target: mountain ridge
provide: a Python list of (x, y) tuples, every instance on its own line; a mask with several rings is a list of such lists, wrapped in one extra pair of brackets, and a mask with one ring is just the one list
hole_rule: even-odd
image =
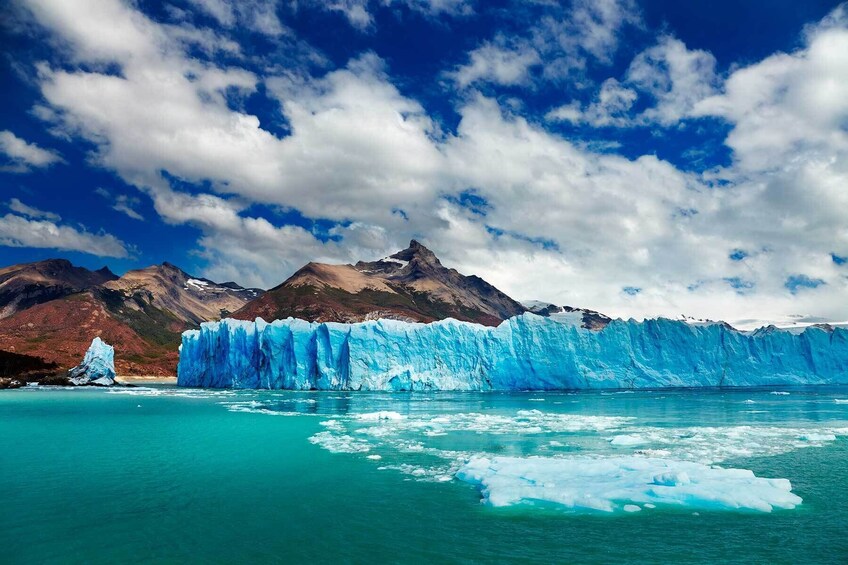
[(76, 365), (95, 335), (115, 346), (117, 370), (123, 374), (147, 374), (170, 375), (174, 373), (178, 357), (177, 349), (182, 331), (198, 327), (200, 323), (224, 317), (261, 293), (261, 289), (246, 289), (232, 282), (220, 284), (204, 278), (194, 277), (169, 262), (129, 271), (119, 278), (106, 267), (95, 271), (75, 266), (65, 259), (50, 259), (33, 263), (14, 265), (0, 269), (0, 314), (0, 349), (9, 353), (32, 356), (64, 369)]
[(262, 317), (269, 320), (296, 317), (311, 321), (353, 322), (381, 318), (409, 321), (428, 322), (450, 317), (491, 326), (526, 310), (519, 303), (479, 277), (463, 275), (454, 269), (444, 267), (434, 253), (414, 238), (407, 248), (387, 257), (370, 262), (360, 261), (355, 264), (308, 263), (279, 285), (269, 290), (234, 313), (233, 318), (247, 320)]

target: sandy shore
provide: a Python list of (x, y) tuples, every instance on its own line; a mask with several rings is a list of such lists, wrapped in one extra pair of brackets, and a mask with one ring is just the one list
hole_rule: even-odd
[(153, 375), (145, 376), (124, 376), (118, 375), (115, 379), (119, 382), (127, 384), (149, 384), (154, 383), (175, 385), (177, 381), (176, 376), (157, 376)]

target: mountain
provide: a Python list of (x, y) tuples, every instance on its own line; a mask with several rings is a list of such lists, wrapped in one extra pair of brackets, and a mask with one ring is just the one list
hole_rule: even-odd
[(93, 271), (73, 266), (62, 259), (3, 268), (4, 282), (0, 288), (7, 305), (15, 304), (14, 311), (0, 320), (0, 350), (37, 357), (64, 369), (75, 366), (96, 335), (115, 347), (118, 374), (174, 374), (176, 367), (181, 332), (196, 327), (202, 322), (220, 319), (260, 294), (260, 289), (245, 289), (231, 282), (219, 284), (207, 279), (192, 277), (174, 265), (167, 263), (129, 272), (119, 278), (107, 270)]
[(377, 261), (341, 265), (308, 263), (280, 285), (270, 290), (234, 313), (232, 317), (244, 320), (252, 320), (259, 317), (269, 320), (295, 317), (311, 321), (353, 322), (381, 318), (409, 321), (429, 322), (450, 317), (491, 326), (526, 310), (522, 305), (479, 277), (462, 275), (454, 269), (444, 267), (434, 253), (413, 239), (408, 248)]
[(119, 278), (106, 267), (96, 271), (74, 266), (68, 261), (63, 259), (49, 259), (33, 263), (16, 265), (0, 269), (0, 319), (7, 318), (32, 306), (82, 291)]
[(222, 318), (239, 309), (247, 302), (257, 297), (263, 292), (259, 289), (246, 289), (232, 282), (219, 284), (206, 279), (192, 277), (173, 264), (165, 262), (161, 264), (143, 269), (130, 271), (118, 279), (104, 283), (102, 294), (107, 302), (113, 305), (113, 309), (120, 311), (124, 309), (135, 310), (150, 306), (169, 312), (181, 321), (191, 325), (198, 325), (202, 322)]

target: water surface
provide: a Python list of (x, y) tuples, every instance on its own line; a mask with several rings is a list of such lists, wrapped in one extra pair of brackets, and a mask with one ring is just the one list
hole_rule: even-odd
[[(0, 561), (12, 563), (257, 562), (622, 562), (845, 563), (848, 559), (848, 462), (848, 389), (815, 389), (538, 393), (389, 394), (187, 390), (167, 386), (126, 389), (24, 389), (0, 392)], [(638, 503), (639, 512), (622, 511), (628, 501), (614, 501), (612, 511), (587, 510), (541, 500), (525, 500), (499, 507), (481, 503), (480, 486), (454, 478), (468, 459), (481, 457), (519, 460), (655, 458), (752, 470), (757, 477), (788, 479), (802, 503), (794, 509), (768, 512)]]

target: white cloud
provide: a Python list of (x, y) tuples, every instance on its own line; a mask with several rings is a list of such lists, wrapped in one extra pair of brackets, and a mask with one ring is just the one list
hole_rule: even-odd
[[(652, 155), (632, 159), (595, 153), (467, 88), (456, 134), (442, 132), (420, 104), (395, 86), (382, 60), (370, 52), (355, 58), (345, 67), (314, 78), (291, 73), (268, 78), (188, 57), (174, 33), (121, 3), (77, 1), (71, 14), (61, 3), (32, 0), (38, 19), (69, 43), (75, 60), (117, 62), (120, 76), (42, 66), (38, 82), (56, 125), (97, 145), (93, 159), (150, 195), (157, 213), (167, 222), (192, 224), (201, 231), (200, 252), (208, 259), (210, 275), (269, 287), (308, 260), (348, 260), (379, 257), (415, 236), (425, 238), (449, 265), (483, 276), (519, 298), (537, 298), (599, 309), (617, 315), (691, 314), (702, 318), (771, 317), (795, 313), (848, 318), (846, 279), (829, 254), (848, 255), (848, 231), (844, 226), (846, 173), (844, 85), (844, 28), (833, 23), (810, 30), (808, 47), (732, 73), (720, 95), (714, 97), (714, 60), (668, 37), (636, 59), (626, 82), (608, 81), (588, 107), (573, 107), (571, 116), (596, 123), (619, 120), (631, 110), (636, 86), (658, 103), (639, 119), (670, 123), (689, 115), (717, 115), (730, 121), (734, 128), (727, 140), (736, 158), (733, 167), (701, 176), (684, 172)], [(292, 134), (279, 138), (261, 127), (258, 117), (231, 109), (221, 91), (230, 87), (249, 93), (261, 80), (279, 101)], [(346, 220), (332, 231), (341, 241), (323, 241), (309, 230), (250, 216), (252, 204), (297, 208), (308, 217)], [(600, 59), (614, 49), (617, 34), (596, 30), (586, 35), (569, 54)], [(827, 283), (792, 295), (783, 283), (795, 274)], [(482, 213), (463, 206), (457, 195), (470, 189), (487, 203)], [(216, 194), (177, 192), (170, 179), (210, 188)], [(132, 48), (111, 39), (110, 25), (122, 30)], [(728, 258), (736, 248), (751, 254), (742, 262)], [(733, 281), (754, 285), (750, 292), (739, 293)], [(623, 287), (642, 288), (634, 297), (623, 292)]]
[(287, 31), (277, 15), (278, 4), (277, 0), (189, 0), (196, 8), (215, 19), (220, 25), (226, 28), (232, 28), (238, 26), (246, 28), (258, 33), (274, 37), (282, 35)]
[(123, 194), (118, 194), (114, 195), (106, 189), (100, 187), (95, 189), (95, 193), (110, 201), (113, 209), (122, 213), (133, 219), (143, 221), (144, 217), (134, 209), (141, 203), (140, 198)]
[(450, 75), (460, 87), (464, 88), (478, 81), (483, 81), (506, 86), (526, 84), (530, 81), (529, 69), (541, 63), (541, 58), (536, 50), (527, 44), (519, 44), (515, 46), (499, 45), (495, 43), (487, 42), (469, 53), (469, 62), (458, 68)]
[(123, 258), (128, 256), (127, 246), (120, 240), (111, 234), (101, 233), (93, 234), (84, 229), (79, 229), (66, 225), (59, 225), (49, 220), (32, 219), (12, 214), (7, 214), (0, 218), (0, 246), (46, 248), (83, 252), (99, 256)]
[(587, 55), (603, 63), (609, 63), (618, 48), (620, 31), (627, 26), (641, 24), (641, 17), (635, 2), (628, 0), (573, 0), (570, 6), (556, 16), (546, 16), (533, 32), (536, 44), (542, 52), (550, 52), (567, 59), (561, 63), (567, 67), (584, 64), (580, 61), (572, 61), (566, 60)]
[(324, 10), (339, 12), (345, 16), (351, 26), (361, 30), (367, 30), (373, 23), (373, 17), (368, 8), (368, 0), (338, 0), (324, 3)]
[(381, 8), (403, 6), (412, 11), (427, 17), (437, 17), (441, 15), (458, 16), (466, 16), (473, 13), (472, 1), (466, 0), (328, 0), (305, 0), (303, 3), (311, 7), (339, 13), (345, 17), (351, 26), (361, 31), (368, 31), (374, 28), (374, 13)]
[(637, 55), (632, 62), (627, 72), (627, 82), (656, 99), (656, 105), (644, 111), (638, 119), (643, 122), (656, 123), (667, 126), (675, 124), (683, 117), (689, 115), (697, 103), (713, 94), (716, 81), (715, 69), (716, 61), (711, 53), (701, 50), (689, 50), (681, 40), (666, 35), (654, 46)]
[(584, 70), (589, 60), (608, 65), (618, 48), (620, 32), (627, 26), (640, 25), (641, 18), (635, 3), (630, 0), (573, 0), (569, 6), (551, 4), (548, 8), (548, 14), (529, 28), (525, 35), (506, 39), (500, 36), (477, 47), (468, 54), (468, 61), (449, 74), (461, 88), (480, 82), (511, 86), (531, 84), (530, 70), (536, 67), (541, 67), (541, 73), (545, 79), (559, 81)]
[[(705, 100), (715, 94), (718, 81), (715, 69), (716, 61), (711, 53), (701, 50), (689, 50), (681, 40), (665, 35), (653, 46), (636, 55), (627, 70), (622, 82), (612, 77), (603, 82), (592, 102), (584, 106), (575, 101), (553, 108), (546, 116), (547, 120), (587, 124), (596, 127), (674, 126), (684, 119), (696, 117), (695, 108)], [(637, 114), (632, 108), (640, 96), (650, 101), (648, 108)]]
[(234, 6), (226, 0), (190, 0), (190, 3), (194, 5), (202, 11), (216, 19), (222, 26), (229, 27), (233, 26), (236, 20), (236, 16)]
[(845, 126), (848, 112), (848, 9), (843, 5), (818, 26), (807, 28), (807, 46), (793, 53), (773, 55), (758, 63), (737, 70), (728, 77), (721, 94), (701, 101), (695, 108), (695, 115), (724, 117), (735, 126), (726, 142), (734, 151), (737, 166), (746, 172), (776, 170), (802, 163), (809, 163), (835, 170), (841, 169), (842, 158), (848, 151), (848, 133)]
[(566, 121), (574, 123), (586, 123), (595, 127), (605, 127), (609, 126), (622, 127), (629, 125), (632, 121), (630, 111), (638, 96), (635, 90), (625, 87), (615, 79), (611, 78), (603, 82), (595, 100), (584, 108), (577, 102), (555, 108), (546, 114), (546, 119), (553, 121)]
[(53, 212), (43, 211), (25, 204), (16, 198), (12, 198), (8, 204), (8, 208), (12, 211), (32, 219), (45, 219), (53, 221), (57, 221), (61, 220), (61, 217)]
[(398, 5), (405, 5), (410, 9), (427, 15), (436, 16), (442, 14), (446, 14), (456, 16), (466, 16), (473, 13), (474, 0), (382, 0), (383, 4), (391, 6)]
[(29, 143), (17, 136), (9, 130), (0, 131), (0, 154), (6, 158), (6, 164), (0, 163), (0, 172), (9, 172), (20, 173), (27, 172), (34, 168), (45, 168), (63, 161), (62, 157), (53, 151), (44, 149), (33, 143)]

